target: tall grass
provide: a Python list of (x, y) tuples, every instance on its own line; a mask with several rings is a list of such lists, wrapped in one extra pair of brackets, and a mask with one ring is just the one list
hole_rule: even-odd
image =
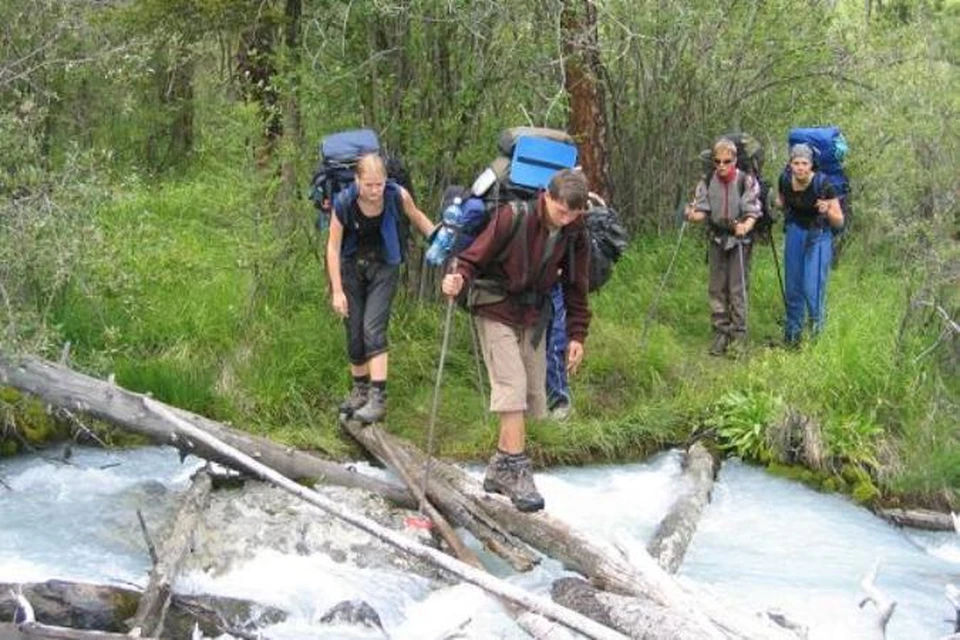
[[(686, 230), (668, 279), (663, 280), (679, 235), (636, 237), (607, 286), (590, 300), (594, 316), (582, 371), (571, 380), (575, 411), (569, 423), (536, 422), (529, 426), (529, 450), (544, 463), (569, 463), (633, 459), (665, 445), (687, 442), (695, 432), (712, 427), (732, 453), (761, 458), (764, 432), (788, 407), (820, 423), (828, 454), (871, 470), (891, 489), (926, 494), (957, 485), (956, 464), (960, 448), (944, 414), (930, 415), (931, 399), (938, 391), (925, 361), (912, 358), (928, 343), (922, 334), (905, 346), (902, 330), (906, 296), (914, 276), (900, 272), (896, 260), (869, 254), (855, 244), (829, 282), (827, 328), (797, 351), (778, 349), (784, 309), (770, 245), (755, 246), (750, 289), (750, 353), (742, 360), (706, 356), (711, 335), (706, 290), (705, 238), (697, 227)], [(52, 311), (61, 339), (72, 341), (74, 362), (102, 375), (115, 372), (119, 384), (295, 445), (339, 456), (357, 455), (357, 449), (339, 433), (335, 409), (349, 387), (344, 327), (328, 306), (324, 273), (315, 253), (316, 239), (298, 236), (280, 252), (259, 208), (263, 191), (236, 165), (204, 164), (203, 174), (157, 185), (130, 182), (92, 212), (97, 232), (86, 242), (83, 260)], [(444, 313), (443, 303), (414, 301), (399, 294), (391, 324), (389, 429), (423, 445), (432, 408)], [(438, 454), (477, 461), (487, 456), (497, 442), (496, 418), (487, 414), (468, 317), (455, 311), (436, 424)]]

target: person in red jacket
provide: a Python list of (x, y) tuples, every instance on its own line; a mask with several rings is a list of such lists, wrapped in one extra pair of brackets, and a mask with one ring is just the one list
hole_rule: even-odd
[(710, 272), (708, 289), (714, 337), (709, 353), (715, 356), (723, 355), (731, 346), (737, 354), (745, 351), (747, 331), (747, 301), (753, 229), (762, 213), (759, 182), (754, 176), (737, 168), (737, 146), (731, 139), (721, 138), (713, 146), (713, 162), (715, 169), (697, 184), (695, 202), (688, 205), (685, 212), (686, 220), (693, 222), (707, 222), (710, 234), (709, 253)]
[(591, 315), (588, 302), (588, 274), (589, 246), (582, 217), (588, 205), (588, 185), (581, 171), (562, 170), (553, 176), (546, 190), (533, 204), (511, 203), (500, 207), (475, 241), (460, 254), (453, 271), (444, 277), (441, 290), (448, 296), (457, 296), (466, 285), (468, 305), (475, 318), (491, 386), (490, 410), (498, 414), (500, 428), (498, 449), (489, 462), (483, 484), (486, 491), (507, 495), (519, 511), (538, 511), (545, 505), (534, 483), (530, 459), (525, 452), (525, 417), (540, 418), (546, 416), (546, 366), (544, 333), (552, 314), (550, 291), (560, 274), (567, 310), (566, 326), (569, 338), (566, 367), (573, 374), (581, 363)]

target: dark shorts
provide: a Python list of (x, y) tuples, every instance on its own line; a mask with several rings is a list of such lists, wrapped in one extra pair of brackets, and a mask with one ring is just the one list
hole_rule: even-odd
[(397, 287), (399, 276), (399, 265), (390, 265), (377, 261), (369, 261), (344, 258), (341, 264), (341, 278), (348, 305), (348, 315), (345, 321), (347, 335), (348, 353), (351, 364), (362, 365), (372, 357), (388, 351), (387, 332), (392, 303)]

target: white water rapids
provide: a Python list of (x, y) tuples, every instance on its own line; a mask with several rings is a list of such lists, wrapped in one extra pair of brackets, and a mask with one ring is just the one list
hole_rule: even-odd
[[(960, 583), (960, 535), (899, 530), (842, 497), (821, 494), (732, 460), (725, 463), (680, 572), (682, 578), (705, 587), (750, 612), (776, 608), (809, 625), (826, 625), (855, 614), (860, 597), (859, 582), (879, 559), (881, 563), (876, 585), (898, 603), (886, 636), (893, 640), (936, 639), (952, 631), (952, 611), (943, 594), (947, 582)], [(52, 578), (107, 583), (146, 583), (149, 562), (135, 513), (139, 507), (149, 523), (169, 518), (177, 497), (200, 461), (190, 458), (182, 465), (175, 450), (151, 447), (117, 453), (77, 447), (67, 465), (37, 455), (0, 460), (0, 582), (40, 581)], [(427, 579), (397, 570), (352, 566), (319, 552), (301, 556), (264, 548), (223, 575), (196, 571), (179, 580), (177, 590), (221, 594), (251, 599), (289, 611), (288, 620), (264, 629), (265, 636), (277, 640), (308, 638), (382, 638), (379, 632), (321, 625), (318, 618), (338, 601), (359, 598), (374, 606), (391, 640), (527, 637), (493, 600), (469, 584), (436, 589)], [(557, 468), (535, 475), (551, 515), (613, 541), (629, 553), (643, 548), (680, 489), (680, 455), (672, 451), (638, 464), (581, 468)], [(521, 586), (548, 595), (551, 581), (565, 573), (557, 562), (545, 561), (532, 572), (517, 575), (479, 548), (489, 569)]]

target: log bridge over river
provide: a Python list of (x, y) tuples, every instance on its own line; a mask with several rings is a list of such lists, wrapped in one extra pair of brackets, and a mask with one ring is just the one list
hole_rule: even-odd
[[(395, 473), (402, 485), (375, 479), (335, 463), (160, 402), (58, 364), (31, 357), (0, 357), (0, 382), (30, 394), (55, 407), (100, 419), (187, 454), (203, 458), (279, 487), (412, 556), (436, 566), (455, 578), (478, 586), (500, 600), (508, 611), (533, 638), (584, 637), (594, 639), (634, 638), (683, 640), (706, 639), (771, 640), (815, 637), (815, 631), (772, 612), (746, 612), (673, 577), (694, 534), (700, 514), (709, 501), (717, 463), (704, 446), (695, 443), (686, 453), (684, 468), (686, 492), (677, 499), (648, 546), (648, 554), (629, 558), (613, 545), (576, 530), (546, 512), (520, 513), (505, 498), (485, 493), (479, 482), (455, 465), (428, 459), (422, 451), (377, 425), (367, 426), (345, 419), (341, 426), (375, 458)], [(153, 564), (145, 590), (52, 581), (26, 585), (0, 585), (0, 622), (0, 639), (172, 638), (229, 633), (239, 638), (263, 637), (256, 628), (231, 626), (227, 613), (251, 604), (220, 598), (177, 595), (171, 588), (191, 549), (193, 533), (217, 483), (208, 467), (197, 472), (182, 499), (170, 534), (155, 546), (141, 517)], [(301, 483), (309, 480), (374, 492), (399, 507), (418, 510), (431, 521), (437, 545), (425, 545), (339, 505)], [(458, 536), (457, 528), (465, 529), (517, 571), (527, 571), (538, 562), (538, 552), (558, 560), (582, 577), (555, 581), (549, 600), (491, 576)], [(872, 573), (861, 583), (866, 596), (858, 617), (858, 638), (882, 638), (895, 604), (875, 587)], [(278, 619), (284, 613), (267, 609), (260, 614), (262, 625)]]

